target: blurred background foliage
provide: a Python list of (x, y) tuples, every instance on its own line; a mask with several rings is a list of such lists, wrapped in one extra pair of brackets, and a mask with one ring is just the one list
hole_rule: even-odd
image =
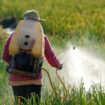
[(94, 40), (101, 42), (99, 41), (105, 41), (105, 18), (105, 1), (103, 0), (63, 0), (55, 0), (57, 1), (51, 0), (21, 0), (23, 1), (15, 0), (0, 0), (0, 18), (11, 16), (13, 16), (17, 18), (19, 20), (23, 18), (23, 14), (26, 10), (30, 9), (34, 9), (38, 11), (40, 15), (40, 17), (46, 19), (46, 22), (42, 22), (44, 29), (44, 30), (46, 34), (51, 36), (55, 36), (62, 41), (66, 39), (71, 39), (74, 37), (81, 38), (86, 35), (87, 35), (86, 32), (90, 33), (89, 34), (89, 37), (94, 38)]

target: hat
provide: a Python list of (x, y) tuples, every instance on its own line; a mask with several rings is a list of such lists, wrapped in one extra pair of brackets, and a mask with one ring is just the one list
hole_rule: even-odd
[(26, 19), (38, 21), (45, 21), (45, 19), (41, 19), (39, 16), (38, 12), (35, 10), (29, 10), (25, 12), (24, 15), (24, 19)]

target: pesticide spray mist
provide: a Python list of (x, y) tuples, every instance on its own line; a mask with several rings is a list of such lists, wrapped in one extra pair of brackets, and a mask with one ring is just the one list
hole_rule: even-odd
[(63, 66), (64, 64), (63, 70), (63, 74), (62, 72), (65, 81), (66, 83), (74, 86), (79, 86), (80, 82), (81, 84), (81, 79), (84, 84), (85, 88), (88, 90), (93, 83), (98, 84), (104, 85), (105, 81), (105, 69), (104, 71), (105, 67), (105, 61), (100, 58), (98, 58), (98, 56), (93, 55), (95, 54), (90, 53), (90, 51), (87, 51), (81, 48), (77, 47), (78, 48), (72, 47), (70, 47), (62, 56), (63, 59), (62, 60)]

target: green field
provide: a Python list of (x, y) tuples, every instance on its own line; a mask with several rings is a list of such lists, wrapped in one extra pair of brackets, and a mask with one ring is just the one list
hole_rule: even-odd
[(86, 33), (88, 32), (91, 37), (98, 41), (104, 41), (105, 39), (104, 37), (105, 33), (105, 29), (104, 31), (105, 25), (105, 18), (104, 20), (105, 14), (105, 9), (104, 4), (105, 6), (105, 1), (103, 0), (93, 0), (95, 1), (87, 0), (56, 0), (56, 2), (51, 0), (46, 0), (46, 2), (43, 0), (31, 0), (27, 1), (23, 0), (21, 2), (17, 0), (14, 0), (14, 2), (11, 0), (1, 0), (0, 3), (0, 18), (12, 15), (16, 17), (18, 20), (22, 19), (24, 11), (28, 10), (29, 9), (36, 9), (39, 13), (41, 18), (47, 19), (46, 20), (46, 22), (43, 22), (43, 26), (46, 34), (50, 35), (51, 36), (55, 36), (55, 35), (62, 39), (62, 38), (64, 39), (68, 38), (70, 39), (76, 36), (76, 37), (85, 36)]
[[(72, 45), (80, 46), (93, 51), (98, 55), (105, 59), (105, 7), (105, 0), (54, 0), (21, 0), (23, 1), (15, 0), (0, 0), (0, 18), (11, 16), (11, 15), (16, 17), (18, 21), (22, 19), (23, 18), (23, 14), (26, 10), (30, 9), (34, 9), (38, 11), (40, 15), (40, 17), (46, 19), (46, 21), (41, 23), (43, 27), (45, 33), (49, 38), (53, 47), (54, 47), (56, 53), (59, 55), (59, 53), (63, 52), (68, 43)], [(47, 89), (43, 89), (43, 98), (41, 104), (42, 105), (105, 105), (105, 88), (100, 85), (93, 84), (87, 92), (84, 87), (83, 83), (81, 83), (79, 88), (74, 87), (70, 86), (67, 86), (68, 90), (67, 98), (64, 102), (58, 97), (55, 95), (53, 91), (49, 91), (46, 95)], [(6, 66), (4, 62), (0, 59), (0, 105), (11, 105), (11, 101), (13, 97), (11, 94), (12, 94), (11, 87), (8, 86), (7, 78), (8, 76), (5, 70)], [(0, 27), (0, 57), (1, 59), (2, 51), (4, 43), (8, 36), (5, 32), (4, 34), (2, 27)], [(59, 86), (56, 86), (58, 92), (59, 92), (64, 89), (57, 88)], [(47, 68), (46, 64), (45, 67)]]

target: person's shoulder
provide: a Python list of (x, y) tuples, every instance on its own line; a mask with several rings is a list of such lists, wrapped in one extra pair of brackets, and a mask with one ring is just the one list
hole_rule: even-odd
[(10, 36), (9, 34), (7, 39), (10, 40), (12, 37), (14, 33), (15, 32), (11, 33)]
[(48, 40), (48, 38), (46, 34), (44, 34), (44, 39), (47, 40)]
[(45, 33), (44, 36), (45, 39), (47, 37)]

